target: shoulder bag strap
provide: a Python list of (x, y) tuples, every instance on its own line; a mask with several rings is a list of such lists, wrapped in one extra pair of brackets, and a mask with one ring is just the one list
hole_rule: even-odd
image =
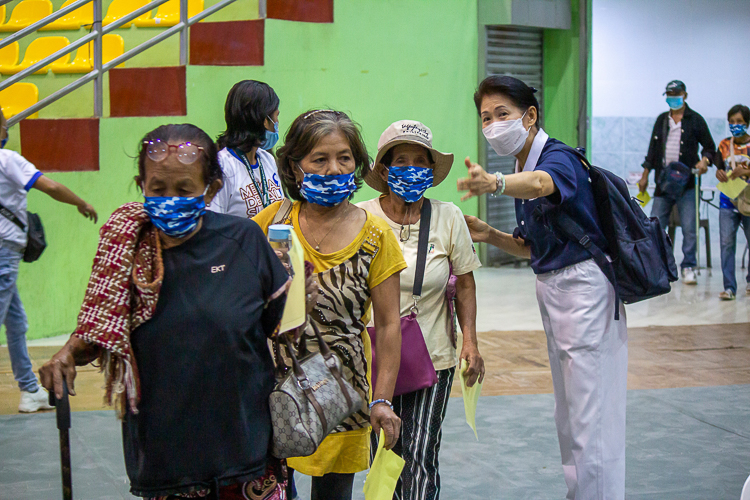
[(26, 231), (26, 225), (11, 211), (1, 204), (0, 205), (0, 214), (9, 220), (17, 226), (23, 231)]
[(280, 224), (289, 217), (293, 206), (293, 204), (291, 200), (287, 198), (284, 198), (278, 210), (271, 223), (272, 224)]
[(417, 260), (415, 272), (415, 277), (413, 289), (414, 302), (415, 302), (414, 308), (416, 311), (416, 304), (421, 295), (423, 281), (426, 262), (426, 257), (429, 238), (429, 233), (431, 217), (431, 204), (429, 199), (424, 198), (421, 210)]
[(562, 210), (556, 210), (550, 220), (560, 233), (564, 235), (567, 239), (578, 242), (590, 254), (597, 265), (605, 275), (614, 288), (615, 294), (615, 310), (614, 319), (619, 321), (619, 305), (620, 301), (616, 277), (613, 264), (609, 260), (604, 252), (595, 244), (591, 240), (582, 227), (570, 216)]

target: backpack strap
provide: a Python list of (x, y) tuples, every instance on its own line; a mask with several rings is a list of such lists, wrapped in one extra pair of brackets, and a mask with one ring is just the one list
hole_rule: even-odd
[[(582, 227), (567, 213), (560, 207), (556, 207), (545, 210), (538, 206), (534, 214), (535, 218), (545, 217), (561, 235), (571, 241), (579, 243), (591, 256), (610, 282), (615, 290), (615, 320), (619, 320), (619, 306), (620, 300), (614, 267), (603, 250), (593, 243)], [(555, 149), (573, 152), (586, 170), (590, 171), (591, 165), (585, 155), (584, 150), (561, 144)]]
[(597, 265), (605, 275), (612, 285), (615, 292), (615, 312), (614, 319), (619, 321), (619, 307), (620, 301), (616, 278), (613, 265), (610, 261), (605, 253), (595, 244), (591, 240), (582, 227), (569, 215), (558, 207), (549, 211), (551, 216), (548, 219), (559, 233), (566, 237), (569, 240), (577, 242), (590, 254)]
[(271, 223), (273, 225), (278, 224), (282, 224), (289, 216), (293, 207), (293, 204), (291, 200), (287, 198), (284, 198), (278, 210)]

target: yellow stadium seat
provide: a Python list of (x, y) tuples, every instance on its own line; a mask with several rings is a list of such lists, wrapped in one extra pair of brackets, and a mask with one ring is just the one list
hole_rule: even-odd
[[(7, 119), (17, 114), (38, 102), (38, 88), (35, 84), (20, 82), (22, 83), (16, 83), (5, 89), (0, 92), (0, 105), (3, 113)], [(29, 118), (37, 118), (39, 113), (35, 113)]]
[[(180, 4), (179, 0), (170, 0), (165, 3), (160, 5), (157, 10), (156, 15), (151, 19), (138, 19), (133, 23), (138, 27), (169, 27), (178, 24), (180, 20)], [(188, 19), (203, 11), (204, 7), (204, 0), (188, 0)]]
[[(103, 25), (108, 25), (122, 18), (149, 3), (149, 0), (113, 0), (108, 9), (105, 17), (103, 20)], [(148, 11), (134, 20), (137, 21), (150, 19), (151, 11)], [(121, 28), (128, 28), (133, 23), (125, 23)]]
[[(69, 64), (60, 64), (56, 62), (52, 64), (50, 68), (52, 72), (57, 74), (72, 73), (87, 73), (93, 70), (93, 41), (77, 49), (75, 60)], [(124, 53), (124, 40), (120, 35), (112, 34), (107, 34), (102, 37), (103, 58), (103, 63), (109, 62)], [(124, 67), (124, 63), (118, 66), (119, 67)]]
[(20, 51), (18, 42), (14, 42), (9, 45), (0, 49), (0, 69), (5, 68), (15, 67), (18, 63), (19, 55), (19, 51)]
[[(43, 27), (39, 30), (77, 30), (82, 26), (93, 25), (93, 3), (89, 3), (79, 8)], [(77, 0), (66, 0), (60, 8), (64, 8)]]
[[(0, 67), (0, 74), (6, 75), (15, 74), (27, 68), (48, 56), (69, 45), (69, 41), (66, 37), (60, 36), (52, 36), (38, 38), (32, 41), (27, 48), (22, 61), (17, 66), (5, 67)], [(66, 64), (70, 58), (70, 54), (68, 53), (53, 62), (61, 64)], [(50, 65), (48, 65), (35, 72), (35, 74), (45, 74), (49, 69)]]
[(0, 32), (14, 32), (24, 28), (37, 21), (51, 14), (53, 10), (52, 4), (50, 0), (22, 0), (13, 10), (7, 23), (0, 24)]

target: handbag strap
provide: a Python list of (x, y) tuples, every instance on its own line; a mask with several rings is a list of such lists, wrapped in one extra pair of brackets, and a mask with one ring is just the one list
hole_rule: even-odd
[(286, 220), (291, 212), (293, 205), (292, 201), (287, 198), (284, 198), (278, 210), (271, 223), (272, 225), (284, 223), (282, 222)]
[(344, 396), (347, 403), (347, 407), (351, 408), (352, 404), (352, 400), (350, 395), (343, 382), (341, 373), (334, 358), (334, 354), (324, 340), (315, 322), (310, 321), (312, 327), (318, 340), (320, 351), (326, 361), (326, 365), (329, 369), (340, 388)]
[(1, 204), (0, 205), (0, 214), (9, 220), (17, 226), (23, 231), (26, 231), (26, 225), (10, 210)]
[(323, 409), (315, 397), (308, 378), (298, 360), (287, 336), (283, 335), (287, 350), (292, 361), (292, 365), (293, 375), (299, 388), (302, 390), (308, 400), (314, 408), (320, 419), (323, 429), (328, 429), (328, 425), (324, 410)]
[(417, 302), (421, 297), (426, 261), (427, 249), (429, 241), (429, 233), (431, 217), (431, 204), (429, 199), (424, 198), (421, 209), (419, 237), (418, 242), (418, 249), (413, 290), (413, 294), (414, 304), (411, 311), (418, 315)]

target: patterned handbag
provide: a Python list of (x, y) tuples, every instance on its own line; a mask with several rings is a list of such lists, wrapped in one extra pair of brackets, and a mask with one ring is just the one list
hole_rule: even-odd
[[(308, 456), (314, 453), (324, 438), (346, 419), (362, 408), (364, 402), (352, 386), (343, 378), (341, 362), (324, 341), (315, 322), (309, 322), (318, 340), (319, 353), (308, 353), (304, 341), (300, 342), (299, 351), (296, 353), (287, 336), (281, 333), (274, 340), (274, 350), (277, 384), (269, 398), (269, 403), (273, 432), (271, 451), (272, 455), (278, 458), (284, 458)], [(291, 370), (286, 364), (281, 354), (281, 342), (284, 342), (288, 356), (291, 360)]]

